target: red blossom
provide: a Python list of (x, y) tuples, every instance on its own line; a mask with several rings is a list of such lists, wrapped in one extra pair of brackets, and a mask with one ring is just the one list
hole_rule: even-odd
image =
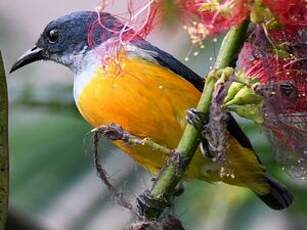
[[(261, 18), (265, 14), (265, 7), (267, 7), (273, 14), (281, 25), (289, 27), (290, 26), (307, 26), (307, 2), (304, 0), (263, 0), (263, 5), (255, 0), (224, 0), (220, 1), (214, 0), (180, 0), (183, 7), (185, 17), (185, 21), (188, 26), (189, 32), (192, 38), (192, 41), (200, 41), (208, 36), (217, 35), (231, 28), (230, 27), (238, 25), (248, 18), (251, 12)], [(265, 20), (270, 21), (270, 18), (263, 18)], [(193, 23), (189, 22), (193, 21)]]
[(307, 28), (303, 28), (296, 30), (292, 29), (278, 30), (273, 30), (269, 31), (269, 38), (267, 37), (262, 29), (258, 27), (254, 32), (253, 37), (250, 41), (245, 43), (243, 48), (239, 57), (238, 66), (244, 70), (249, 77), (257, 78), (263, 86), (274, 85), (285, 82), (291, 83), (295, 89), (295, 101), (293, 101), (281, 112), (284, 113), (307, 112), (307, 49)]
[[(191, 31), (198, 40), (202, 40), (208, 36), (216, 35), (227, 30), (232, 26), (238, 25), (244, 21), (248, 16), (249, 10), (249, 6), (248, 1), (244, 0), (226, 0), (222, 1), (202, 0), (181, 0), (182, 5), (185, 17), (184, 19), (185, 23), (189, 25), (192, 31)], [(195, 23), (191, 23), (192, 20)]]
[(277, 18), (282, 25), (291, 26), (306, 26), (307, 24), (307, 2), (304, 0), (263, 0), (264, 4), (270, 9)]
[[(291, 28), (280, 30), (270, 30), (267, 35), (259, 25), (253, 32), (248, 42), (245, 43), (238, 60), (238, 67), (250, 78), (256, 78), (260, 81), (259, 91), (263, 96), (264, 101), (263, 105), (264, 123), (264, 127), (278, 152), (277, 156), (280, 161), (286, 165), (290, 165), (295, 171), (296, 176), (307, 176), (307, 145), (306, 141), (307, 137), (307, 28), (302, 27), (298, 29)], [(302, 170), (297, 170), (298, 166)]]

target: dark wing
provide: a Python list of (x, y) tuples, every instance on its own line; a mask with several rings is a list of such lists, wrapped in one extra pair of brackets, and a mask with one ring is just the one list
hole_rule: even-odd
[(160, 65), (165, 67), (171, 70), (175, 73), (184, 78), (194, 85), (199, 91), (202, 91), (204, 86), (204, 82), (202, 78), (197, 74), (174, 57), (168, 53), (152, 45), (148, 42), (144, 40), (141, 40), (136, 43), (136, 46), (146, 51), (148, 51), (151, 55)]
[[(171, 70), (178, 75), (182, 77), (191, 83), (200, 91), (202, 91), (204, 86), (204, 80), (197, 74), (174, 57), (168, 53), (152, 45), (148, 42), (144, 40), (139, 40), (134, 44), (139, 48), (148, 51), (155, 60), (161, 65)], [(250, 141), (243, 131), (241, 129), (230, 113), (229, 115), (228, 130), (233, 137), (245, 148), (253, 149)]]

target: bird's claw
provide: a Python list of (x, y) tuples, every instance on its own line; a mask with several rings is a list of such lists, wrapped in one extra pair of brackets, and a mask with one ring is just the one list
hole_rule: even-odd
[(168, 200), (164, 199), (155, 199), (150, 196), (150, 192), (151, 191), (147, 190), (141, 194), (137, 196), (136, 201), (137, 212), (139, 215), (140, 216), (147, 216), (148, 213), (153, 212), (162, 212), (160, 211), (164, 209), (161, 207), (170, 207), (171, 205), (171, 204)]
[(197, 130), (202, 131), (204, 127), (208, 121), (208, 117), (207, 114), (204, 113), (196, 110), (195, 108), (192, 108), (187, 111), (187, 115), (186, 117), (188, 124), (189, 124), (195, 127)]
[(207, 133), (208, 132), (207, 129), (208, 129), (206, 125), (208, 121), (208, 117), (205, 113), (197, 111), (195, 108), (192, 108), (187, 111), (187, 121), (189, 124), (194, 126), (201, 134), (202, 140), (200, 144), (200, 148), (203, 155), (208, 158), (213, 158), (213, 155), (210, 153), (209, 144), (208, 140), (206, 139)]
[(120, 126), (116, 124), (112, 124), (108, 125), (104, 125), (99, 127), (92, 130), (92, 132), (96, 132), (103, 136), (112, 141), (121, 140), (126, 141), (128, 137), (129, 134)]
[(203, 155), (204, 156), (207, 158), (212, 159), (214, 157), (210, 150), (209, 146), (209, 142), (208, 141), (204, 136), (200, 144), (200, 148), (201, 152)]

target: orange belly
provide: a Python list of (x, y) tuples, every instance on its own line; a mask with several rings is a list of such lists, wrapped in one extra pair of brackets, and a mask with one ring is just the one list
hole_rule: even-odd
[[(94, 75), (87, 85), (82, 90), (77, 100), (77, 105), (82, 115), (92, 126), (97, 127), (107, 124), (115, 123), (121, 126), (126, 130), (135, 135), (141, 137), (149, 137), (158, 143), (172, 148), (176, 147), (185, 125), (185, 115), (187, 109), (195, 106), (200, 96), (200, 92), (190, 83), (181, 77), (165, 68), (153, 63), (139, 59), (125, 59), (121, 61), (122, 66), (119, 74), (113, 75), (114, 71), (101, 69), (97, 69)], [(160, 152), (141, 146), (129, 146), (120, 142), (115, 143), (122, 149), (150, 171), (155, 174), (163, 163), (165, 156)]]
[[(200, 92), (190, 83), (166, 68), (164, 68), (157, 64), (140, 59), (130, 59), (126, 58), (121, 61), (121, 68), (120, 72), (116, 74), (116, 67), (109, 67), (105, 69), (100, 68), (96, 69), (94, 74), (91, 79), (80, 91), (76, 100), (77, 105), (84, 118), (94, 127), (115, 123), (121, 126), (130, 133), (143, 138), (147, 137), (162, 145), (166, 146), (170, 148), (175, 148), (179, 141), (186, 123), (185, 118), (186, 110), (196, 106), (200, 96)], [(228, 175), (223, 175), (223, 166), (205, 158), (198, 150), (194, 157), (186, 174), (186, 178), (196, 178), (208, 181), (223, 181), (230, 184), (249, 187), (254, 191), (259, 193), (263, 193), (267, 191), (268, 187), (264, 179), (264, 170), (251, 150), (243, 147), (240, 144), (235, 138), (230, 135), (228, 141), (227, 161), (229, 162), (229, 169), (232, 173)], [(118, 141), (115, 144), (154, 175), (158, 173), (163, 164), (166, 157), (163, 153), (145, 146), (134, 146)]]

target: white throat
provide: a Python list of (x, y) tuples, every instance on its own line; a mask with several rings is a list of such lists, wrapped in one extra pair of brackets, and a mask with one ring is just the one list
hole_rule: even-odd
[(83, 55), (78, 55), (74, 57), (74, 63), (71, 67), (71, 69), (74, 75), (74, 86), (73, 88), (74, 92), (74, 96), (76, 103), (78, 103), (78, 99), (81, 93), (84, 88), (90, 81), (94, 75), (95, 72), (100, 65), (99, 56), (97, 52), (93, 51), (89, 51), (85, 56)]

